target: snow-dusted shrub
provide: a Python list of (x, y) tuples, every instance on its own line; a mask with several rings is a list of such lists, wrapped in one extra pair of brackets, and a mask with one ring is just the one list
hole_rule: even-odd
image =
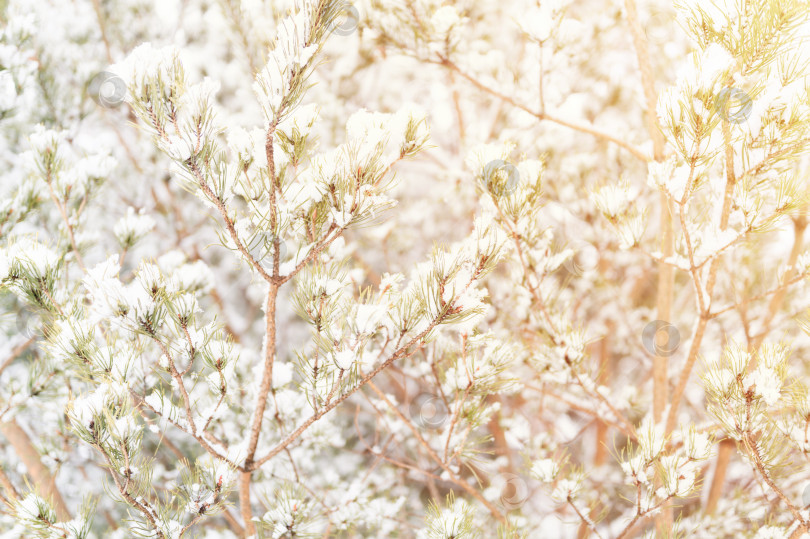
[(487, 0), (157, 0), (5, 0), (0, 48), (0, 305), (0, 537), (380, 537), (459, 538), (799, 537), (810, 533), (810, 432), (807, 216), (810, 130), (810, 5), (803, 1), (684, 2)]

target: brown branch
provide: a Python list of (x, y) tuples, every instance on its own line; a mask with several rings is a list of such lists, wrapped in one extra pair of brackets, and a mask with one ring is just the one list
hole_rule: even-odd
[(239, 523), (235, 517), (231, 514), (227, 507), (223, 509), (223, 516), (231, 528), (238, 537), (242, 537), (245, 535), (245, 531), (243, 527)]
[[(605, 335), (599, 344), (600, 374), (597, 380), (602, 385), (607, 386), (610, 382), (612, 373), (610, 351), (609, 337), (614, 334), (615, 328), (615, 321), (609, 320), (607, 324), (607, 330)], [(596, 430), (595, 453), (593, 461), (593, 467), (597, 468), (604, 465), (607, 459), (608, 453), (607, 437), (608, 431), (608, 424), (601, 420), (597, 420), (596, 425)], [(596, 506), (590, 511), (588, 522), (584, 519), (578, 531), (577, 539), (586, 539), (591, 531), (590, 523), (597, 517), (598, 512)]]
[(576, 506), (573, 501), (572, 497), (569, 495), (566, 499), (567, 504), (572, 507), (574, 511), (580, 519), (583, 525), (587, 531), (595, 533), (599, 539), (603, 539), (601, 535), (598, 531), (596, 527), (594, 522), (589, 518), (584, 515)]
[(11, 501), (19, 500), (19, 495), (10, 479), (5, 472), (5, 471), (0, 465), (0, 484), (6, 492), (8, 497)]
[(159, 529), (155, 518), (154, 511), (145, 499), (143, 504), (139, 501), (140, 497), (137, 499), (128, 491), (129, 477), (128, 477), (125, 485), (121, 484), (112, 461), (107, 453), (99, 443), (95, 442), (93, 445), (102, 455), (109, 468), (109, 472), (122, 497), (131, 505), (140, 511), (147, 519), (155, 531), (158, 538), (162, 539), (166, 536)]
[[(750, 372), (756, 368), (756, 353), (770, 330), (774, 317), (781, 307), (789, 285), (796, 281), (805, 278), (801, 276), (795, 276), (796, 271), (795, 266), (803, 247), (803, 235), (807, 225), (805, 217), (798, 217), (794, 222), (794, 242), (788, 259), (787, 270), (784, 276), (783, 284), (772, 291), (759, 296), (773, 295), (769, 304), (766, 316), (762, 325), (763, 329), (751, 342), (748, 348), (751, 357), (747, 366), (747, 371)], [(719, 498), (722, 494), (726, 472), (735, 445), (733, 441), (726, 439), (719, 444), (717, 462), (705, 510), (706, 514), (713, 514)]]
[[(252, 522), (252, 512), (250, 506), (250, 485), (254, 459), (258, 445), (259, 437), (269, 394), (272, 390), (272, 383), (273, 367), (276, 351), (276, 303), (279, 287), (274, 279), (269, 285), (266, 307), (265, 355), (263, 373), (250, 430), (250, 437), (244, 464), (245, 471), (240, 475), (240, 483), (239, 494), (240, 508), (247, 535), (255, 534), (255, 527)], [(278, 256), (274, 256), (274, 278), (278, 270)]]
[[(785, 284), (777, 288), (768, 306), (768, 310), (765, 319), (762, 324), (762, 330), (754, 339), (751, 346), (752, 350), (757, 350), (770, 330), (771, 326), (776, 315), (780, 309), (787, 293), (787, 288), (786, 284), (791, 282), (796, 274), (796, 263), (803, 249), (803, 236), (808, 223), (804, 216), (794, 219), (794, 242), (787, 263), (787, 268), (783, 278)], [(749, 365), (749, 371), (754, 369), (755, 365), (753, 363)]]
[[(712, 295), (721, 256), (715, 256), (710, 263), (705, 292), (708, 299), (699, 319), (696, 331), (692, 341), (686, 363), (681, 373), (674, 391), (666, 423), (666, 436), (674, 430), (678, 410), (690, 375), (696, 361), (700, 346), (709, 318), (712, 300)], [(722, 210), (719, 226), (721, 232), (727, 228), (731, 207), (734, 186), (736, 182), (734, 171), (734, 151), (731, 142), (731, 134), (728, 121), (723, 120), (723, 131), (725, 148), (726, 184)], [(698, 289), (698, 294), (703, 294), (702, 290)]]
[(797, 275), (788, 280), (785, 281), (780, 285), (773, 289), (767, 291), (747, 298), (733, 305), (731, 305), (710, 313), (709, 317), (712, 319), (733, 310), (737, 310), (755, 301), (761, 300), (773, 295), (787, 290), (790, 286), (799, 282), (807, 278), (803, 275)]
[(15, 347), (11, 352), (9, 356), (0, 366), (0, 374), (15, 360), (26, 350), (35, 342), (36, 338), (31, 336), (28, 340)]
[(409, 419), (404, 416), (390, 400), (386, 397), (384, 393), (375, 386), (373, 382), (369, 382), (369, 386), (377, 395), (405, 425), (406, 425), (429, 455), (444, 472), (446, 472), (450, 481), (457, 485), (485, 506), (495, 519), (505, 525), (508, 521), (504, 515), (476, 489), (471, 486), (468, 482), (457, 477), (449, 467), (433, 449), (421, 435), (418, 430)]
[(799, 529), (805, 532), (810, 531), (810, 523), (804, 519), (799, 510), (773, 481), (770, 476), (763, 462), (755, 441), (749, 432), (745, 432), (742, 437), (743, 445), (754, 461), (755, 468), (761, 475), (766, 483), (782, 502), (786, 505), (793, 516), (799, 523)]
[(190, 435), (199, 442), (202, 447), (214, 458), (224, 461), (237, 470), (243, 471), (243, 467), (237, 464), (227, 457), (214, 449), (205, 438), (206, 433), (192, 432), (177, 421), (166, 415), (162, 414), (148, 403), (142, 396), (131, 390), (130, 394), (137, 403), (138, 406), (144, 406), (152, 412), (183, 432)]
[(707, 501), (704, 509), (705, 515), (710, 515), (714, 513), (718, 502), (722, 494), (728, 464), (735, 448), (735, 442), (730, 439), (724, 439), (719, 444), (715, 469)]
[(87, 272), (83, 259), (77, 245), (75, 238), (73, 226), (71, 224), (65, 207), (58, 199), (52, 185), (51, 171), (48, 170), (45, 180), (52, 200), (57, 207), (61, 215), (67, 231), (71, 247), (76, 257), (77, 262), (84, 273)]
[[(647, 128), (653, 143), (653, 156), (655, 161), (660, 162), (664, 157), (664, 140), (656, 116), (657, 95), (655, 89), (655, 81), (650, 60), (646, 35), (639, 23), (635, 0), (625, 0), (626, 17), (630, 29), (639, 66), (646, 104), (645, 117)], [(653, 359), (653, 417), (656, 422), (661, 420), (666, 406), (668, 390), (668, 357), (657, 353)], [(674, 291), (674, 268), (666, 264), (658, 263), (658, 282), (656, 306), (657, 320), (670, 321)], [(666, 259), (672, 255), (674, 251), (671, 211), (668, 198), (662, 191), (660, 197), (660, 240), (662, 259)], [(672, 512), (669, 506), (665, 505), (660, 513), (655, 516), (656, 526), (659, 534), (669, 531), (672, 525)], [(661, 482), (660, 474), (657, 474), (657, 485)]]
[(470, 75), (464, 72), (448, 58), (440, 55), (438, 60), (428, 59), (427, 62), (443, 66), (451, 70), (470, 82), (477, 88), (539, 119), (548, 121), (613, 143), (628, 151), (635, 157), (644, 162), (650, 161), (649, 157), (628, 143), (613, 136), (589, 126), (573, 123), (548, 114), (544, 112), (538, 112), (516, 101), (512, 98), (482, 83)]
[(35, 487), (44, 498), (50, 500), (60, 521), (69, 521), (72, 517), (55, 483), (55, 478), (41, 461), (39, 452), (32, 442), (27, 433), (13, 420), (7, 422), (0, 423), (0, 430), (14, 449), (17, 456), (24, 464), (33, 481)]
[(266, 317), (265, 350), (264, 369), (256, 405), (250, 431), (250, 437), (245, 462), (245, 466), (249, 471), (255, 455), (261, 430), (261, 426), (269, 394), (272, 388), (272, 376), (276, 350), (276, 323), (275, 316), (278, 287), (275, 283), (270, 283), (266, 305)]
[(107, 35), (105, 22), (103, 16), (100, 0), (92, 0), (93, 7), (95, 12), (105, 50), (108, 62), (111, 64), (113, 63), (113, 56), (112, 58), (110, 43)]
[(252, 463), (251, 470), (257, 469), (275, 456), (294, 441), (315, 422), (352, 395), (395, 361), (413, 354), (416, 350), (408, 352), (408, 349), (417, 344), (423, 344), (422, 339), (439, 324), (443, 316), (435, 320), (422, 332), (392, 354), (386, 361), (364, 376), (357, 385), (316, 412), (291, 434), (273, 448), (263, 457)]
[(228, 215), (226, 206), (216, 195), (210, 187), (205, 181), (202, 173), (196, 163), (192, 163), (191, 167), (201, 189), (206, 196), (215, 206), (219, 212), (229, 233), (237, 248), (248, 261), (251, 266), (262, 276), (262, 278), (269, 282), (272, 278), (259, 263), (255, 260), (242, 243), (238, 236), (233, 222)]

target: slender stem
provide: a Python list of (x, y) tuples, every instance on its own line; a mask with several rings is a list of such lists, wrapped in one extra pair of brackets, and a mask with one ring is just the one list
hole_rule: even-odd
[[(258, 445), (261, 427), (269, 395), (272, 389), (273, 364), (275, 359), (276, 349), (276, 303), (279, 286), (275, 281), (270, 281), (266, 307), (265, 356), (263, 373), (250, 430), (250, 437), (244, 464), (245, 471), (240, 476), (240, 486), (239, 493), (240, 507), (247, 535), (255, 533), (250, 506), (250, 485), (254, 459)], [(278, 256), (275, 260), (277, 266)]]
[(113, 62), (113, 58), (111, 53), (111, 49), (106, 30), (106, 26), (103, 15), (100, 0), (92, 0), (93, 7), (95, 12), (105, 50), (108, 62), (112, 64)]
[(107, 453), (100, 444), (96, 443), (93, 445), (102, 455), (109, 467), (109, 472), (115, 484), (123, 498), (131, 505), (140, 511), (147, 519), (156, 532), (156, 537), (163, 539), (165, 536), (163, 532), (159, 530), (155, 516), (155, 511), (151, 507), (149, 503), (140, 496), (136, 499), (128, 490), (129, 479), (127, 477), (127, 483), (122, 485), (112, 461)]
[(205, 450), (215, 458), (223, 461), (227, 463), (235, 469), (242, 471), (244, 468), (216, 450), (206, 440), (206, 433), (198, 433), (191, 432), (190, 427), (188, 428), (172, 418), (169, 415), (165, 415), (150, 405), (144, 398), (133, 391), (129, 393), (138, 405), (146, 408), (156, 415), (162, 418), (179, 429), (195, 438)]
[(806, 532), (810, 530), (810, 524), (802, 515), (799, 510), (776, 484), (772, 480), (763, 462), (757, 445), (750, 432), (744, 432), (742, 438), (743, 446), (752, 458), (756, 469), (761, 475), (764, 481), (777, 496), (787, 507), (790, 512), (799, 523), (799, 528)]
[(735, 304), (711, 312), (709, 316), (712, 319), (733, 310), (738, 310), (747, 305), (755, 301), (757, 301), (787, 290), (790, 286), (807, 278), (803, 275), (795, 275), (791, 278), (784, 281), (780, 285), (775, 288), (759, 294), (745, 298), (745, 299)]
[(573, 123), (548, 114), (544, 112), (538, 112), (516, 101), (512, 98), (482, 83), (470, 75), (462, 71), (457, 65), (447, 58), (440, 55), (438, 60), (428, 60), (428, 62), (444, 66), (459, 74), (463, 78), (470, 82), (479, 89), (502, 100), (503, 101), (536, 117), (540, 120), (546, 120), (593, 136), (613, 143), (621, 147), (629, 152), (638, 159), (645, 162), (649, 161), (649, 157), (635, 147), (624, 141), (606, 133), (589, 126)]
[[(653, 142), (653, 156), (655, 161), (662, 162), (664, 155), (664, 140), (656, 116), (657, 96), (655, 90), (655, 81), (650, 60), (646, 35), (639, 23), (635, 0), (625, 0), (626, 17), (629, 25), (639, 66), (646, 103), (645, 118), (648, 130)], [(653, 359), (653, 417), (656, 422), (661, 421), (666, 406), (668, 391), (668, 357), (657, 353)], [(664, 263), (658, 263), (658, 281), (656, 307), (658, 320), (670, 321), (674, 291), (674, 267)], [(674, 252), (672, 219), (668, 196), (662, 191), (660, 195), (660, 243), (662, 259), (668, 259)], [(669, 506), (665, 505), (662, 511), (655, 516), (656, 526), (659, 534), (672, 527), (672, 512)], [(660, 473), (657, 480), (660, 485)]]
[(384, 362), (364, 376), (356, 385), (338, 398), (321, 408), (286, 438), (269, 451), (265, 456), (252, 462), (251, 469), (255, 470), (278, 454), (293, 442), (315, 422), (344, 401), (352, 395), (395, 361), (413, 354), (415, 350), (408, 352), (414, 345), (421, 345), (424, 338), (440, 323), (443, 316), (433, 321), (425, 330), (397, 350)]
[(575, 512), (582, 522), (582, 526), (587, 530), (594, 533), (599, 539), (603, 539), (601, 535), (598, 531), (595, 524), (592, 519), (581, 512), (576, 506), (571, 496), (569, 495), (566, 500), (567, 504), (572, 507)]
[(409, 429), (429, 455), (444, 472), (446, 472), (451, 482), (460, 487), (484, 505), (497, 520), (503, 524), (507, 523), (506, 517), (489, 501), (475, 488), (471, 486), (468, 482), (458, 478), (449, 467), (427, 442), (421, 435), (419, 431), (408, 418), (406, 418), (398, 408), (386, 397), (384, 393), (375, 386), (372, 381), (367, 384), (389, 408)]
[(59, 210), (68, 233), (68, 237), (77, 262), (84, 273), (87, 272), (84, 262), (75, 239), (74, 230), (71, 224), (65, 207), (58, 199), (52, 185), (51, 173), (49, 169), (47, 174), (46, 181), (49, 191), (52, 200)]
[(274, 155), (274, 137), (277, 121), (273, 120), (266, 133), (265, 148), (270, 184), (268, 188), (270, 208), (270, 227), (273, 233), (273, 262), (272, 275), (268, 282), (269, 286), (265, 309), (266, 318), (265, 337), (265, 355), (263, 372), (250, 429), (250, 437), (244, 465), (245, 472), (241, 473), (239, 495), (241, 512), (248, 536), (255, 533), (250, 506), (250, 486), (253, 463), (257, 448), (268, 397), (272, 390), (273, 369), (276, 353), (276, 304), (280, 285), (279, 278), (279, 268), (280, 240), (277, 234), (276, 195), (277, 182)]
[(238, 237), (233, 220), (228, 215), (227, 209), (225, 205), (216, 195), (207, 183), (196, 164), (192, 164), (192, 170), (197, 180), (202, 191), (206, 196), (216, 207), (220, 214), (232, 240), (233, 240), (237, 248), (243, 255), (252, 267), (261, 275), (263, 279), (269, 282), (272, 278), (259, 263), (253, 257)]
[[(606, 334), (601, 340), (599, 344), (600, 372), (599, 371), (598, 381), (600, 385), (607, 386), (610, 382), (612, 373), (610, 355), (610, 336), (614, 334), (615, 330), (615, 322), (611, 320), (607, 324), (607, 329)], [(595, 452), (593, 460), (593, 467), (597, 468), (604, 465), (607, 460), (608, 454), (608, 431), (609, 425), (604, 421), (599, 418), (596, 422)], [(578, 531), (577, 539), (586, 539), (591, 531), (593, 521), (597, 516), (599, 508), (595, 505), (588, 515), (588, 520), (583, 519)]]
[[(713, 289), (715, 284), (721, 256), (717, 255), (711, 259), (708, 276), (706, 281), (704, 309), (701, 313), (685, 365), (681, 373), (673, 393), (666, 424), (666, 434), (671, 433), (675, 426), (678, 411), (689, 377), (694, 366), (709, 317), (711, 306)], [(731, 207), (733, 191), (736, 180), (734, 169), (734, 151), (731, 141), (730, 129), (728, 121), (723, 120), (723, 133), (725, 146), (726, 184), (723, 204), (719, 227), (721, 231), (727, 229)], [(703, 295), (704, 291), (699, 289), (697, 293)]]
[(272, 282), (269, 288), (266, 305), (266, 324), (264, 369), (250, 432), (250, 436), (245, 463), (245, 468), (250, 469), (258, 444), (262, 422), (272, 384), (273, 365), (276, 352), (276, 301), (279, 287)]
[[(803, 236), (808, 223), (804, 217), (800, 216), (794, 220), (794, 239), (792, 248), (788, 258), (786, 271), (782, 278), (784, 283), (791, 283), (796, 275), (796, 263), (804, 247), (803, 240)], [(751, 346), (752, 350), (758, 349), (770, 330), (771, 326), (776, 315), (779, 311), (786, 296), (788, 287), (783, 284), (776, 289), (768, 306), (768, 310), (762, 325), (762, 331), (755, 336)], [(749, 365), (749, 371), (756, 367), (753, 363)]]
[[(756, 352), (769, 332), (773, 319), (781, 307), (789, 285), (797, 280), (803, 279), (803, 275), (796, 277), (795, 265), (803, 247), (803, 235), (807, 225), (806, 219), (802, 216), (794, 219), (794, 242), (788, 260), (783, 283), (773, 291), (766, 295), (772, 295), (765, 318), (762, 324), (763, 329), (758, 335), (754, 337), (749, 346), (750, 359), (746, 369), (750, 372), (756, 367)], [(712, 514), (722, 493), (727, 469), (735, 445), (733, 441), (727, 439), (720, 442), (718, 452), (717, 462), (705, 510), (705, 514)]]

